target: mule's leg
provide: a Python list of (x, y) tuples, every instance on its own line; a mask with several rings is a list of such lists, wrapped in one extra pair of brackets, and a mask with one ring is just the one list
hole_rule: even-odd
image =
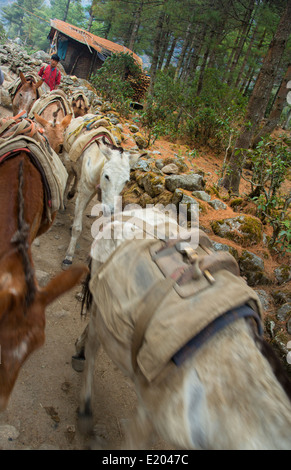
[(84, 370), (85, 360), (85, 345), (87, 340), (88, 332), (89, 325), (87, 325), (82, 333), (77, 339), (75, 343), (76, 354), (72, 357), (72, 366), (74, 370), (78, 372), (82, 372)]
[(91, 200), (93, 191), (86, 188), (82, 185), (82, 181), (80, 179), (76, 201), (75, 207), (74, 218), (71, 235), (70, 243), (68, 248), (66, 254), (65, 258), (63, 262), (63, 269), (71, 265), (74, 255), (77, 241), (81, 235), (82, 229), (83, 218), (83, 214), (90, 200)]
[(85, 351), (86, 357), (83, 381), (80, 398), (79, 414), (78, 419), (79, 430), (84, 434), (90, 433), (93, 428), (93, 417), (91, 400), (94, 375), (94, 368), (96, 355), (100, 344), (96, 333), (95, 316), (93, 308), (90, 313), (90, 320), (87, 329), (87, 337), (85, 347)]
[(130, 420), (126, 426), (125, 431), (125, 440), (122, 445), (121, 449), (128, 450), (132, 450), (145, 449), (153, 433), (153, 427), (151, 422), (148, 417), (148, 415), (143, 405), (139, 402), (136, 412), (135, 416)]
[(79, 179), (77, 174), (73, 172), (74, 180), (73, 184), (70, 190), (67, 194), (67, 198), (70, 199), (72, 199), (74, 196), (76, 192), (78, 184)]
[(74, 174), (72, 172), (68, 172), (68, 178), (67, 180), (65, 189), (63, 199), (63, 203), (65, 209), (66, 207), (66, 206), (68, 198), (68, 194), (72, 180), (73, 180)]

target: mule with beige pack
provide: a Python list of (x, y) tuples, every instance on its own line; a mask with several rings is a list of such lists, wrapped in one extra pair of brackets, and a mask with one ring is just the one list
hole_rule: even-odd
[[(214, 251), (211, 241), (202, 231), (194, 229), (196, 236), (181, 237), (175, 220), (154, 208), (123, 212), (97, 234), (91, 250), (91, 273), (87, 280), (84, 303), (90, 316), (88, 325), (76, 343), (76, 354), (73, 358), (73, 368), (85, 365), (79, 412), (80, 428), (88, 433), (93, 426), (92, 393), (94, 366), (97, 350), (101, 346), (122, 372), (133, 381), (137, 397), (137, 409), (125, 436), (124, 449), (146, 449), (155, 433), (175, 449), (291, 449), (291, 386), (279, 360), (263, 338), (262, 309), (258, 296), (240, 275), (237, 263), (229, 253)], [(95, 437), (93, 448), (115, 449), (114, 443), (103, 443)], [(164, 226), (170, 223), (165, 236), (159, 235), (158, 224)], [(97, 416), (103, 411), (95, 409)]]
[(87, 114), (86, 116), (73, 119), (65, 131), (64, 136), (63, 151), (60, 157), (68, 172), (68, 179), (65, 191), (65, 199), (64, 204), (77, 193), (75, 205), (75, 209), (70, 242), (63, 263), (63, 269), (72, 264), (77, 241), (82, 231), (83, 214), (90, 201), (97, 194), (103, 205), (103, 209), (110, 212), (114, 210), (115, 199), (121, 192), (129, 178), (131, 165), (135, 163), (139, 156), (131, 154), (115, 144), (115, 140), (110, 130), (111, 125), (109, 121), (94, 114)]

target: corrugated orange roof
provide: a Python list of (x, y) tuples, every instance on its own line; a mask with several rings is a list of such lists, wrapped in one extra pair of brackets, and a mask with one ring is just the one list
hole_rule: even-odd
[(97, 36), (89, 32), (58, 19), (50, 19), (51, 27), (74, 39), (75, 40), (82, 43), (86, 45), (90, 48), (91, 47), (101, 53), (106, 53), (106, 51), (117, 53), (127, 53), (131, 54), (136, 62), (142, 67), (142, 59), (134, 53), (129, 49), (125, 47), (113, 42)]

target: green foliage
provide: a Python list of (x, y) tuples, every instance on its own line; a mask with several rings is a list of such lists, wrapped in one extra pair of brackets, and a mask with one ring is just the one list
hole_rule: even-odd
[(265, 208), (259, 211), (269, 214), (271, 208), (276, 207), (277, 203), (277, 197), (278, 191), (286, 177), (287, 171), (290, 167), (291, 161), (291, 153), (288, 147), (282, 139), (277, 140), (267, 137), (261, 140), (254, 151), (250, 151), (253, 173), (251, 184), (252, 184), (252, 192), (256, 191), (256, 195), (257, 197), (261, 195), (265, 200)]
[(97, 91), (107, 100), (111, 101), (118, 111), (123, 113), (129, 110), (129, 103), (134, 95), (134, 91), (127, 78), (131, 76), (135, 78), (138, 81), (141, 75), (141, 70), (130, 54), (118, 53), (120, 54), (113, 54), (107, 58), (103, 65), (90, 79)]
[(287, 211), (290, 200), (290, 196), (285, 196), (285, 201), (283, 196), (280, 192), (281, 187), (286, 178), (288, 170), (291, 164), (291, 154), (290, 149), (284, 141), (284, 137), (276, 140), (268, 137), (261, 140), (254, 151), (249, 151), (252, 166), (253, 174), (251, 182), (252, 188), (251, 198), (256, 203), (258, 210), (258, 215), (263, 222), (267, 218), (273, 229), (273, 233), (270, 246), (284, 253), (290, 251), (291, 230), (290, 225), (290, 221), (287, 216)]
[[(50, 18), (64, 19), (64, 14), (68, 0), (50, 0), (50, 7), (42, 0), (16, 0), (13, 4), (3, 7), (2, 10), (3, 22), (7, 29), (8, 37), (12, 39), (19, 37), (24, 43), (28, 53), (41, 49), (46, 51), (49, 46), (49, 41), (47, 38), (50, 28)], [(85, 11), (81, 4), (81, 0), (71, 0), (67, 18), (66, 21), (80, 27), (86, 26), (85, 15)]]
[(210, 145), (221, 151), (225, 148), (231, 135), (235, 133), (242, 118), (245, 108), (245, 101), (239, 94), (220, 82), (213, 73), (206, 75), (205, 84), (201, 94), (197, 97), (195, 81), (189, 84), (174, 80), (172, 71), (167, 72), (158, 72), (155, 84), (153, 100), (148, 97), (146, 109), (140, 114), (142, 125), (159, 135), (163, 134), (170, 135), (174, 139), (183, 139), (188, 145)]
[(7, 40), (7, 36), (4, 28), (1, 22), (0, 24), (0, 44), (5, 44)]
[(271, 221), (274, 229), (274, 233), (271, 242), (271, 247), (275, 246), (278, 251), (283, 254), (291, 254), (291, 220), (287, 219), (283, 220), (279, 220)]

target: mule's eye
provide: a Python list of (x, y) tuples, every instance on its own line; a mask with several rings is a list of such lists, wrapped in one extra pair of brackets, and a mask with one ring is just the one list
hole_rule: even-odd
[(109, 181), (110, 179), (108, 174), (105, 174), (105, 178)]

